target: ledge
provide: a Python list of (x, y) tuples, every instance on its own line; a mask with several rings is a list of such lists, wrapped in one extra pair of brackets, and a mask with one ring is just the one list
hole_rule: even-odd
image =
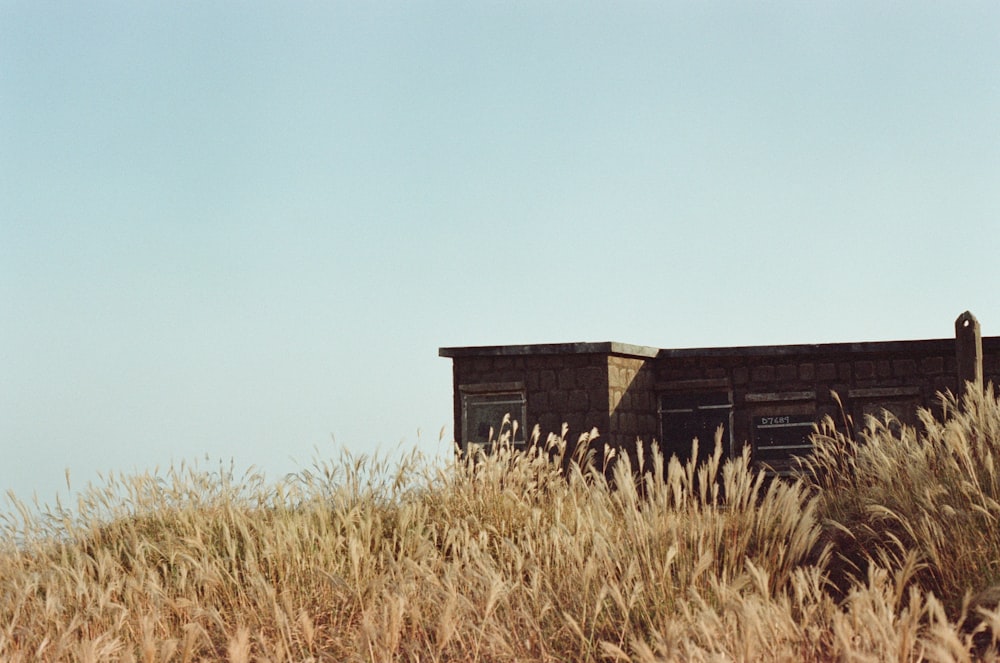
[[(932, 354), (953, 355), (955, 351), (955, 339), (951, 338), (938, 339), (811, 344), (694, 348), (664, 349), (660, 351), (659, 358), (735, 357), (787, 357), (796, 356), (811, 357), (827, 355), (902, 354)], [(993, 344), (987, 344), (984, 337), (984, 348)], [(994, 347), (1000, 348), (1000, 342)], [(993, 337), (999, 342), (1000, 337)]]
[(850, 389), (848, 392), (848, 398), (876, 398), (921, 396), (921, 389), (917, 386), (906, 386), (902, 387), (872, 388), (862, 388)]
[(716, 379), (693, 379), (666, 381), (657, 381), (655, 385), (656, 391), (696, 391), (719, 390), (732, 390), (732, 384), (730, 378), (718, 378)]
[(573, 343), (492, 346), (445, 347), (439, 348), (439, 357), (460, 358), (506, 356), (535, 356), (585, 354), (598, 354), (645, 358), (656, 358), (661, 351), (655, 348), (616, 342), (579, 342)]
[(816, 391), (796, 391), (794, 392), (778, 392), (756, 393), (747, 393), (744, 400), (748, 403), (766, 403), (777, 402), (800, 401), (808, 401), (816, 399)]
[[(497, 356), (531, 356), (585, 354), (601, 354), (652, 359), (718, 357), (749, 358), (756, 357), (809, 357), (844, 355), (917, 355), (936, 354), (944, 356), (953, 356), (955, 351), (955, 338), (835, 343), (662, 349), (616, 342), (589, 342), (492, 346), (439, 347), (439, 357), (460, 358)], [(1000, 352), (1000, 336), (982, 337), (983, 350), (993, 353)]]
[(457, 387), (461, 393), (478, 394), (487, 394), (501, 392), (523, 392), (525, 388), (524, 382), (518, 381), (514, 382), (475, 383), (469, 384), (461, 384)]

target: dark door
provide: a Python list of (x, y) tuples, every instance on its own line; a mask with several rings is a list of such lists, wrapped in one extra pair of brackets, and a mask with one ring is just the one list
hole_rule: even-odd
[(716, 430), (721, 426), (723, 430), (723, 457), (728, 456), (731, 433), (732, 404), (729, 392), (711, 392), (709, 393), (691, 393), (663, 394), (660, 398), (661, 448), (666, 458), (676, 455), (680, 463), (685, 463), (690, 459), (693, 439), (698, 438), (698, 462), (702, 461), (713, 454)]

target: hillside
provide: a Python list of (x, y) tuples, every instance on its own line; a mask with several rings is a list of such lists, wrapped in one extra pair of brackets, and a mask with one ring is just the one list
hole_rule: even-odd
[(56, 507), (3, 524), (0, 557), (0, 660), (157, 661), (343, 661), (660, 661), (995, 660), (993, 632), (1000, 633), (1000, 483), (1000, 405), (991, 388), (958, 401), (944, 396), (939, 419), (924, 411), (920, 431), (874, 420), (855, 438), (849, 422), (824, 422), (813, 436), (817, 451), (796, 482), (773, 482), (749, 466), (748, 455), (722, 464), (719, 444), (710, 462), (698, 468), (660, 458), (616, 459), (611, 478), (574, 456), (565, 431), (534, 454), (500, 453), (480, 461), (435, 467), (415, 455), (392, 467), (383, 461), (343, 456), (278, 482), (181, 466), (157, 476), (118, 477), (82, 496), (73, 509)]

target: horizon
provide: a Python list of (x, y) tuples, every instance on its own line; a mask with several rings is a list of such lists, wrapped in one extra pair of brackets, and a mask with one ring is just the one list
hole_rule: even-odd
[(0, 492), (51, 502), (64, 491), (67, 468), (76, 488), (110, 472), (135, 472), (200, 459), (257, 467), (273, 480), (345, 449), (357, 455), (418, 449), (433, 457), (451, 448), (451, 365), (438, 348), (571, 342), (579, 338), (616, 339), (666, 349), (953, 338), (955, 316), (967, 309), (979, 318), (984, 337), (999, 335), (1000, 300), (995, 263), (1000, 231), (1000, 5), (912, 3), (902, 6), (847, 2), (831, 6), (668, 3), (467, 5), (459, 3), (287, 6), (250, 3), (236, 11), (224, 3), (166, 6), (116, 2), (87, 6), (0, 2), (0, 311), (0, 445)]

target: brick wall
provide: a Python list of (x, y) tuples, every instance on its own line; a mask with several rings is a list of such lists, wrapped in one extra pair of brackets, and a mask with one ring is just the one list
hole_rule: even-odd
[(650, 440), (657, 436), (658, 425), (656, 412), (655, 379), (654, 362), (648, 359), (622, 356), (607, 357), (609, 381), (608, 400), (609, 426), (605, 440), (613, 447), (632, 450), (637, 439)]
[(525, 392), (528, 422), (519, 422), (529, 431), (537, 424), (541, 430), (543, 442), (549, 433), (560, 431), (564, 423), (568, 424), (570, 441), (575, 441), (581, 434), (597, 427), (602, 434), (609, 429), (609, 419), (606, 406), (608, 402), (608, 366), (606, 354), (573, 354), (561, 355), (544, 354), (520, 356), (486, 356), (455, 360), (453, 373), (456, 441), (461, 436), (462, 426), (461, 416), (462, 406), (460, 389), (462, 385), (492, 385), (499, 389), (520, 387)]
[(744, 444), (753, 443), (755, 417), (766, 415), (808, 416), (817, 421), (828, 415), (840, 422), (845, 414), (853, 419), (857, 427), (863, 425), (867, 415), (879, 415), (884, 407), (906, 423), (915, 423), (917, 406), (933, 404), (936, 391), (957, 388), (954, 341), (942, 340), (881, 344), (815, 346), (776, 348), (738, 348), (712, 353), (693, 351), (664, 351), (656, 366), (655, 389), (662, 391), (677, 385), (689, 385), (687, 389), (728, 389), (731, 394), (733, 410), (730, 453), (737, 454)]
[[(861, 426), (868, 415), (877, 415), (885, 408), (906, 422), (913, 422), (917, 407), (936, 407), (938, 392), (958, 389), (955, 339), (871, 343), (663, 350), (612, 343), (597, 343), (441, 349), (441, 355), (453, 358), (456, 440), (462, 432), (461, 390), (468, 385), (520, 389), (526, 399), (527, 421), (520, 423), (528, 430), (538, 423), (543, 437), (568, 423), (570, 442), (597, 426), (601, 434), (598, 443), (633, 451), (636, 438), (648, 442), (660, 436), (659, 398), (670, 393), (726, 392), (732, 400), (731, 453), (738, 453), (744, 443), (753, 441), (755, 416), (787, 414), (818, 419), (828, 415), (840, 422), (844, 413)], [(1000, 337), (982, 338), (982, 371), (986, 381), (1000, 382)], [(838, 393), (844, 412), (832, 392)]]

